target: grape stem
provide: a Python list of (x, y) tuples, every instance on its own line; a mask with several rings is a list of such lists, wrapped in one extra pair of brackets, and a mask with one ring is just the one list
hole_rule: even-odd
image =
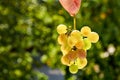
[(73, 18), (74, 30), (76, 30), (76, 16), (73, 17)]

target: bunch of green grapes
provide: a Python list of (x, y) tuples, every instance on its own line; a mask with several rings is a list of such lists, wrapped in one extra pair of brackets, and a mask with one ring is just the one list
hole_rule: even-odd
[(87, 57), (86, 59), (87, 50), (89, 50), (90, 49), (92, 44), (90, 43), (95, 43), (99, 40), (99, 36), (96, 32), (92, 32), (90, 28), (91, 27), (85, 26), (83, 26), (80, 31), (78, 30), (74, 30), (68, 29), (66, 25), (60, 24), (59, 26), (58, 24), (57, 31), (59, 35), (58, 38), (58, 42), (61, 46), (61, 50), (63, 54), (62, 58), (61, 56), (61, 60), (62, 64), (63, 64), (67, 66), (69, 66), (69, 71), (74, 74), (75, 73), (79, 72), (78, 71), (78, 69), (83, 69), (87, 64)]

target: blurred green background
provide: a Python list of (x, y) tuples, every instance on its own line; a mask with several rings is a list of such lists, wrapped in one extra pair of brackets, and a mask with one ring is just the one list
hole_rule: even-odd
[(52, 69), (59, 69), (64, 76), (64, 80), (120, 80), (120, 4), (119, 0), (82, 0), (81, 8), (77, 16), (77, 29), (79, 29), (83, 26), (87, 25), (91, 27), (92, 31), (94, 31), (98, 33), (100, 37), (100, 39), (98, 43), (92, 45), (92, 47), (88, 52), (87, 57), (88, 61), (88, 65), (82, 70), (78, 70), (80, 71), (78, 73), (74, 75), (70, 73), (69, 74), (68, 67), (67, 67), (61, 64), (60, 59), (62, 55), (61, 51), (60, 50), (60, 46), (57, 42), (57, 39), (58, 35), (56, 31), (56, 26), (60, 24), (64, 24), (68, 26), (72, 26), (73, 22), (72, 17), (69, 16), (69, 15), (63, 8), (58, 1), (59, 0), (0, 0), (0, 80), (49, 80), (48, 76), (44, 74), (44, 73), (37, 70), (34, 68), (39, 68), (44, 66), (45, 65), (46, 65)]

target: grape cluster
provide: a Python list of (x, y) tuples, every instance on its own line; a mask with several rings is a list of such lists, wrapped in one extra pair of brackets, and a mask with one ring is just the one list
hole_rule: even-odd
[(61, 58), (62, 65), (63, 64), (67, 66), (69, 66), (69, 71), (74, 74), (75, 73), (79, 72), (78, 71), (78, 69), (83, 69), (87, 64), (87, 58), (86, 60), (87, 50), (89, 50), (90, 49), (92, 44), (90, 43), (95, 43), (99, 40), (99, 36), (96, 32), (92, 32), (90, 28), (91, 27), (85, 26), (83, 26), (80, 31), (78, 30), (72, 30), (66, 27), (68, 26), (61, 24), (57, 26), (57, 31), (59, 35), (58, 38), (58, 42), (61, 46), (61, 50), (63, 54), (63, 56)]

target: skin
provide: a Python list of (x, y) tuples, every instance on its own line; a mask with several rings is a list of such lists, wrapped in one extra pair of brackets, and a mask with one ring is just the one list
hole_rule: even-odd
[(59, 1), (63, 7), (71, 16), (75, 16), (78, 12), (80, 8), (81, 2), (81, 0), (59, 0)]

